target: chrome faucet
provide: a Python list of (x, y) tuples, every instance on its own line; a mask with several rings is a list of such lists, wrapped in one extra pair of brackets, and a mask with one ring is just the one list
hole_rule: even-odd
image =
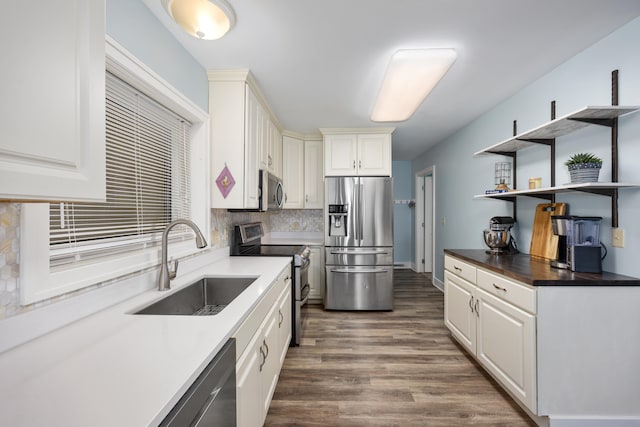
[(200, 250), (208, 245), (202, 233), (195, 223), (189, 220), (183, 219), (179, 219), (169, 223), (163, 232), (162, 239), (162, 258), (158, 282), (158, 291), (170, 290), (170, 280), (176, 277), (178, 266), (178, 260), (174, 260), (173, 267), (170, 271), (168, 265), (168, 235), (170, 230), (176, 225), (181, 224), (189, 226), (195, 233), (196, 245)]

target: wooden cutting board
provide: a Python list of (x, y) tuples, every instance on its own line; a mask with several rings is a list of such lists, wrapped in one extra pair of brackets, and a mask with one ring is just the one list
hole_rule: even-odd
[(530, 248), (530, 255), (552, 260), (558, 259), (558, 236), (553, 235), (551, 220), (551, 216), (558, 215), (565, 215), (566, 207), (566, 203), (548, 203), (537, 205), (534, 218)]

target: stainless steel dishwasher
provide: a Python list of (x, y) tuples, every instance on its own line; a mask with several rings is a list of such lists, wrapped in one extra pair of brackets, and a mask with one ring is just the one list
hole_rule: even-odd
[(236, 360), (235, 339), (231, 338), (223, 347), (183, 396), (159, 426), (183, 427), (187, 426), (200, 427), (210, 426), (221, 427), (236, 427), (236, 383), (235, 366)]

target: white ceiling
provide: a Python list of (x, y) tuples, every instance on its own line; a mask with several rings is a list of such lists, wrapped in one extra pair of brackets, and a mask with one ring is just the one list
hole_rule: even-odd
[[(228, 0), (236, 14), (237, 24), (222, 40), (202, 41), (183, 33), (162, 8), (160, 0), (142, 0), (176, 38), (206, 69), (249, 68), (284, 129), (305, 134), (316, 133), (323, 127), (351, 127), (396, 126), (393, 136), (393, 160), (413, 159), (510, 95), (640, 14), (640, 1), (636, 0)], [(457, 49), (458, 59), (449, 72), (410, 119), (399, 123), (372, 123), (369, 118), (389, 58), (398, 48), (451, 47)]]

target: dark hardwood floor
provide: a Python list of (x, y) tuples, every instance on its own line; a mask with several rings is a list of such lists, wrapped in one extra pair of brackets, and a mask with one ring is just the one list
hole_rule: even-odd
[(395, 270), (395, 309), (391, 312), (342, 312), (324, 311), (321, 306), (310, 306), (309, 316), (301, 346), (289, 349), (266, 421), (265, 426), (530, 426), (535, 425), (510, 397), (451, 338), (443, 322), (444, 303), (442, 293), (431, 285), (429, 276), (406, 270)]

